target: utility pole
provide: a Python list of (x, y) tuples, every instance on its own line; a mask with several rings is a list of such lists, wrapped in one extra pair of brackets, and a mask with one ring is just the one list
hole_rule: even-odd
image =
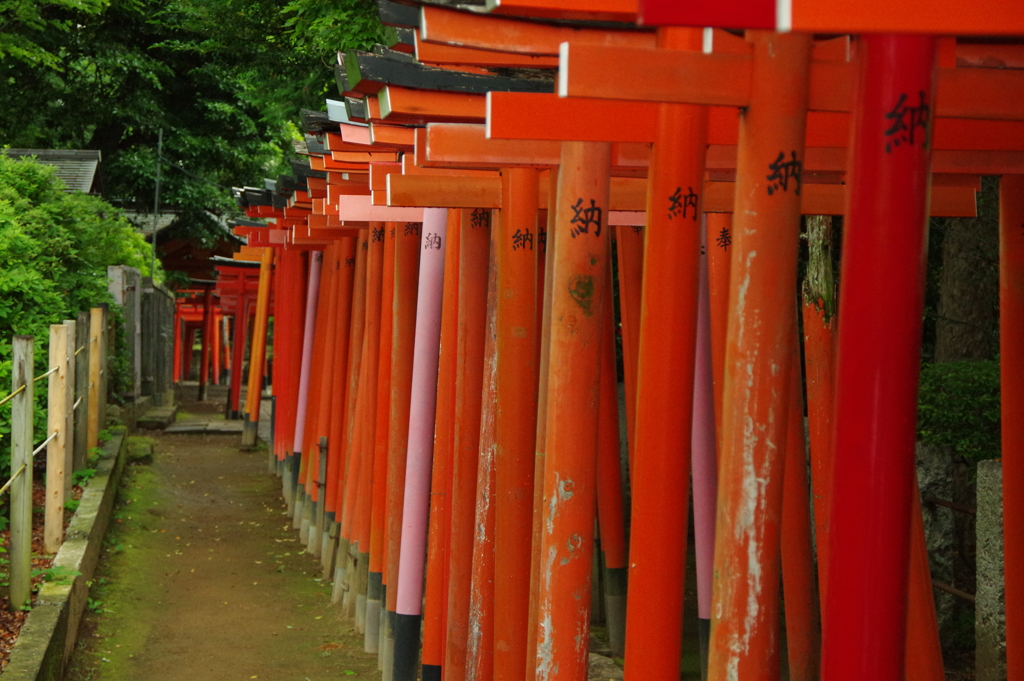
[(155, 279), (156, 240), (156, 236), (159, 213), (159, 207), (161, 180), (162, 158), (162, 142), (163, 132), (161, 127), (158, 136), (158, 149), (156, 171), (156, 178), (153, 220), (151, 234), (151, 271), (150, 276)]

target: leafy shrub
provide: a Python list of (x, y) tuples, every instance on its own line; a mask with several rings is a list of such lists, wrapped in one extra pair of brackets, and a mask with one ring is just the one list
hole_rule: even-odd
[(967, 361), (926, 364), (922, 367), (919, 395), (918, 429), (920, 439), (928, 443), (951, 446), (958, 455), (968, 462), (999, 457), (1001, 449), (1000, 432), (1000, 377), (998, 360), (990, 361)]
[[(112, 265), (131, 265), (149, 274), (149, 246), (117, 209), (99, 198), (79, 193), (66, 193), (53, 167), (30, 160), (14, 160), (0, 151), (0, 395), (11, 390), (12, 335), (32, 335), (35, 339), (35, 376), (47, 370), (49, 326), (77, 316), (78, 312), (111, 300), (107, 290), (107, 266)], [(0, 482), (10, 475), (10, 410), (0, 407)], [(35, 433), (46, 433), (46, 383), (36, 384)]]

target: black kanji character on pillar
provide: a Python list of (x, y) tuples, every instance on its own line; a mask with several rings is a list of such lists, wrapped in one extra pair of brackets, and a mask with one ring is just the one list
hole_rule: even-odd
[(646, 226), (642, 225), (632, 225), (631, 228), (634, 233), (635, 234), (639, 234), (643, 232)]
[(523, 232), (519, 229), (516, 230), (512, 236), (513, 251), (521, 249), (519, 248), (533, 250), (533, 235), (528, 228)]
[(470, 223), (472, 228), (485, 227), (491, 227), (491, 215), (489, 210), (477, 208), (472, 211), (470, 218)]
[(420, 234), (421, 227), (420, 223), (410, 222), (405, 224), (404, 231), (404, 236), (419, 236)]
[(346, 258), (345, 261), (345, 267), (350, 267), (354, 266), (355, 262), (355, 258)]
[(537, 241), (538, 251), (542, 254), (546, 254), (546, 239), (547, 235), (546, 228), (540, 227), (537, 236)]
[(924, 91), (919, 91), (919, 104), (915, 106), (905, 106), (907, 95), (902, 93), (892, 111), (885, 114), (885, 118), (894, 122), (884, 133), (887, 139), (886, 144), (886, 152), (890, 153), (893, 147), (898, 147), (902, 143), (914, 146), (916, 139), (915, 129), (921, 128), (926, 135), (930, 119), (930, 106)]
[(390, 231), (390, 237), (393, 238), (396, 236), (396, 230), (395, 228), (391, 228)]
[(716, 245), (717, 245), (724, 250), (727, 250), (731, 244), (731, 235), (728, 227), (723, 227), (716, 239)]
[(778, 156), (768, 167), (773, 172), (765, 178), (772, 183), (767, 187), (767, 191), (770, 196), (779, 191), (788, 191), (790, 179), (795, 182), (795, 195), (800, 196), (802, 169), (802, 161), (797, 160), (796, 151), (791, 151), (791, 160), (785, 161), (784, 152), (780, 152)]
[(688, 187), (688, 193), (684, 196), (681, 191), (681, 187), (677, 187), (673, 194), (668, 197), (669, 201), (668, 218), (672, 219), (678, 215), (686, 218), (692, 207), (692, 219), (697, 220), (697, 201), (698, 197), (693, 191), (692, 187)]
[(435, 249), (440, 249), (442, 245), (442, 238), (439, 234), (433, 233), (428, 233), (424, 239), (424, 250)]
[(378, 229), (371, 229), (371, 238), (374, 243), (379, 241), (383, 241), (384, 237), (384, 228), (382, 227)]
[(602, 208), (597, 207), (594, 199), (590, 199), (590, 207), (584, 207), (583, 198), (578, 198), (577, 202), (571, 206), (574, 215), (569, 224), (574, 225), (569, 234), (574, 238), (581, 234), (588, 233), (591, 225), (595, 227), (594, 236), (600, 236), (601, 232), (601, 224), (603, 213)]

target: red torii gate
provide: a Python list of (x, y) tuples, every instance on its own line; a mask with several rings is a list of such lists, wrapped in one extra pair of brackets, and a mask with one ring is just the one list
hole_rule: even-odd
[[(202, 349), (199, 375), (200, 393), (201, 398), (205, 393), (206, 384), (212, 373), (214, 384), (219, 382), (221, 340), (219, 325), (223, 317), (223, 311), (213, 289), (216, 282), (202, 282), (198, 280), (192, 280), (192, 284), (206, 284), (202, 288), (184, 289), (176, 292), (174, 328), (173, 373), (175, 382), (181, 381), (184, 376), (190, 375), (192, 358), (191, 351), (197, 331), (202, 335)], [(184, 339), (187, 350), (183, 358), (182, 335)], [(202, 298), (202, 304), (195, 302), (197, 298)]]
[(224, 315), (233, 317), (233, 336), (229, 358), (229, 403), (227, 408), (228, 418), (234, 419), (239, 417), (239, 408), (243, 357), (246, 346), (245, 341), (250, 318), (256, 303), (255, 299), (258, 286), (258, 267), (238, 262), (233, 264), (219, 263), (216, 266), (218, 277), (216, 290), (221, 302), (221, 308)]
[[(551, 58), (559, 53), (558, 41), (551, 47), (552, 35), (571, 41), (565, 50), (560, 74), (564, 92), (588, 97), (638, 97), (637, 91), (656, 86), (645, 73), (622, 71), (628, 75), (613, 81), (611, 87), (599, 79), (577, 81), (575, 70), (589, 51), (593, 65), (608, 62), (599, 49), (584, 44), (583, 36), (620, 45), (613, 54), (628, 52), (643, 69), (666, 60), (674, 63), (680, 59), (684, 67), (661, 68), (670, 85), (649, 96), (655, 102), (668, 101), (668, 104), (603, 102), (600, 99), (563, 100), (561, 111), (572, 112), (553, 115), (521, 116), (514, 122), (507, 114), (535, 95), (492, 93), (488, 99), (477, 94), (417, 91), (390, 84), (382, 88), (363, 79), (357, 83), (365, 96), (363, 116), (368, 125), (362, 126), (342, 122), (337, 135), (328, 135), (328, 154), (311, 159), (314, 167), (330, 171), (322, 184), (311, 181), (306, 198), (295, 192), (296, 204), (309, 202), (309, 208), (293, 205), (280, 209), (278, 226), (288, 226), (286, 239), (298, 243), (319, 243), (345, 237), (355, 230), (368, 227), (384, 236), (384, 227), (373, 224), (400, 214), (378, 209), (383, 203), (425, 205), (447, 193), (445, 202), (472, 207), (476, 202), (490, 201), (490, 206), (500, 205), (492, 175), (472, 175), (472, 171), (461, 171), (463, 177), (449, 182), (450, 176), (436, 174), (431, 178), (429, 171), (434, 166), (452, 164), (477, 169), (503, 166), (481, 146), (469, 150), (462, 142), (448, 148), (454, 155), (446, 157), (443, 144), (444, 134), (459, 135), (471, 132), (482, 140), (481, 130), (466, 127), (435, 126), (421, 134), (390, 123), (397, 121), (402, 123), (427, 123), (436, 120), (487, 123), (490, 135), (530, 139), (530, 134), (549, 140), (581, 140), (598, 144), (610, 140), (620, 142), (614, 149), (583, 146), (573, 147), (583, 155), (601, 150), (601, 156), (586, 156), (591, 162), (605, 163), (605, 154), (629, 167), (633, 177), (619, 179), (637, 179), (649, 176), (651, 210), (647, 211), (651, 223), (646, 235), (649, 255), (644, 276), (653, 281), (667, 281), (669, 277), (679, 278), (681, 255), (690, 266), (683, 268), (688, 286), (681, 288), (686, 300), (674, 307), (666, 294), (662, 301), (647, 293), (648, 316), (658, 320), (640, 328), (640, 353), (655, 353), (656, 342), (678, 342), (691, 333), (696, 306), (695, 266), (699, 244), (692, 235), (670, 234), (666, 218), (656, 217), (665, 212), (658, 202), (664, 203), (674, 196), (674, 189), (685, 185), (701, 203), (704, 213), (711, 208), (740, 215), (745, 211), (758, 212), (764, 219), (762, 228), (770, 223), (775, 230), (792, 230), (793, 222), (800, 213), (838, 213), (845, 199), (856, 203), (856, 187), (852, 179), (849, 190), (841, 184), (848, 159), (864, 151), (854, 146), (848, 151), (850, 117), (844, 111), (851, 108), (850, 89), (847, 87), (851, 68), (835, 55), (845, 46), (841, 40), (812, 48), (806, 36), (751, 35), (750, 43), (716, 33), (716, 40), (727, 44), (726, 54), (711, 55), (708, 59), (692, 53), (701, 45), (697, 34), (662, 31), (659, 38), (650, 33), (622, 32), (623, 36), (604, 29), (582, 29), (513, 22), (424, 7), (423, 41), (439, 35), (446, 26), (451, 32), (461, 28), (461, 44), (472, 44), (482, 52), (500, 43), (515, 31), (517, 39), (504, 44), (504, 49), (521, 49), (527, 43), (529, 57)], [(952, 214), (971, 215), (977, 173), (1020, 169), (1020, 148), (1007, 149), (1007, 142), (998, 140), (998, 132), (1017, 131), (1015, 123), (965, 122), (943, 116), (950, 111), (962, 115), (971, 108), (958, 99), (949, 100), (955, 108), (943, 110), (943, 82), (964, 87), (956, 73), (940, 76), (939, 96), (936, 104), (935, 150), (930, 168), (936, 173), (931, 209), (959, 211)], [(752, 366), (758, 363), (749, 357), (758, 348), (766, 348), (765, 355), (781, 368), (793, 363), (789, 346), (794, 311), (786, 309), (777, 289), (787, 288), (777, 283), (787, 281), (789, 265), (793, 261), (789, 237), (758, 242), (755, 248), (750, 219), (740, 217), (735, 228), (734, 253), (743, 253), (747, 257), (758, 252), (769, 263), (767, 270), (755, 271), (747, 261), (738, 268), (734, 265), (733, 278), (743, 271), (768, 283), (750, 295), (751, 306), (769, 310), (778, 318), (756, 317), (770, 331), (769, 340), (751, 344), (748, 339), (735, 339), (735, 333), (728, 343), (730, 356), (722, 364), (736, 365), (745, 354)], [(637, 437), (643, 451), (662, 450), (663, 453), (672, 445), (686, 440), (685, 431), (670, 433), (670, 440), (651, 440), (650, 429), (660, 422), (676, 423), (689, 419), (686, 408), (670, 403), (679, 396), (679, 385), (687, 385), (687, 369), (683, 364), (692, 361), (692, 348), (685, 344), (678, 352), (679, 358), (659, 361), (654, 369), (648, 357), (646, 367), (641, 363), (642, 384), (649, 385), (653, 380), (662, 386), (654, 391), (648, 390), (647, 397), (660, 395), (665, 405), (647, 401), (644, 405), (662, 410), (635, 417), (643, 422)], [(790, 372), (780, 369), (776, 380), (765, 380), (763, 372), (758, 374), (757, 404), (742, 406), (733, 389), (724, 399), (733, 411), (727, 426), (721, 428), (730, 437), (741, 431), (736, 420), (750, 417), (757, 424), (771, 422), (774, 413), (776, 426), (769, 436), (780, 441), (790, 421), (780, 415), (795, 411), (783, 396), (788, 395)], [(363, 490), (357, 501), (355, 493), (370, 474), (369, 452), (353, 450), (349, 459), (337, 471), (347, 468), (345, 491), (338, 490), (338, 503), (346, 506), (342, 516), (362, 515), (351, 523), (363, 528), (344, 537), (359, 545), (358, 553), (371, 555), (370, 565), (374, 566), (372, 542), (364, 528), (378, 497)], [(803, 159), (805, 176), (799, 201), (784, 187), (775, 186), (781, 208), (764, 198), (769, 172), (760, 167), (773, 161), (778, 147), (793, 151), (792, 160)], [(733, 663), (744, 668), (740, 676), (776, 673), (771, 665), (771, 644), (759, 645), (752, 634), (753, 647), (738, 653), (727, 646), (718, 648), (714, 674), (726, 673), (721, 670)], [(639, 473), (635, 484), (654, 492), (648, 502), (665, 504), (659, 510), (674, 509), (672, 526), (679, 535), (677, 512), (682, 504), (663, 495), (674, 493), (677, 498), (681, 483), (676, 462), (661, 461), (671, 466), (659, 481), (651, 473)], [(655, 678), (643, 676), (646, 671), (658, 675), (659, 665), (679, 663), (676, 651), (656, 651), (648, 657), (642, 648), (630, 652), (627, 674), (636, 678)], [(543, 9), (521, 9), (542, 16), (594, 17), (593, 11), (631, 14), (636, 8), (621, 10), (622, 2), (607, 2), (596, 9), (577, 7), (578, 2), (559, 8), (555, 2), (543, 2)], [(375, 250), (365, 272), (374, 272), (366, 284), (372, 295), (388, 298), (379, 279), (382, 278), (386, 287), (388, 255)], [(589, 109), (618, 112), (608, 118), (621, 124), (617, 126), (634, 136), (626, 139), (596, 129), (598, 121), (583, 116)], [(374, 414), (372, 403), (381, 405), (380, 398), (365, 397), (362, 390), (350, 390), (345, 409), (346, 418), (353, 414)], [(546, 658), (559, 664), (541, 670), (544, 678), (574, 677), (581, 669), (562, 652)], [(548, 145), (548, 148), (518, 141), (513, 145), (520, 156), (526, 152), (545, 154), (549, 161), (540, 165), (559, 165), (561, 145)], [(658, 601), (663, 593), (644, 599), (633, 599), (641, 620), (661, 621), (658, 608), (667, 604)], [(634, 535), (634, 546), (650, 545), (652, 536), (656, 538), (667, 528), (653, 527), (663, 520), (663, 514), (644, 522), (640, 515), (635, 517), (647, 538)], [(770, 487), (776, 500), (781, 486), (781, 476), (770, 474), (780, 458), (756, 452), (756, 463), (767, 467), (766, 488)], [(729, 614), (737, 619), (718, 626), (718, 642), (731, 635), (728, 632), (741, 621), (742, 594), (731, 601), (721, 594), (731, 586), (723, 586), (717, 598), (736, 604)], [(465, 55), (468, 64), (487, 55), (471, 55), (462, 47), (435, 53), (434, 59), (456, 64)], [(761, 602), (755, 594), (755, 604), (765, 606), (752, 627), (761, 631), (771, 631), (771, 625), (763, 623), (774, 615), (770, 593)], [(318, 499), (318, 485), (324, 475), (309, 467), (304, 458), (303, 466), (314, 472), (302, 481), (309, 498)], [(772, 582), (778, 548), (764, 550), (765, 584)], [(1016, 110), (995, 97), (983, 102), (1002, 116)], [(548, 599), (560, 598), (579, 586), (579, 582), (562, 581)], [(742, 487), (728, 470), (723, 473), (723, 489), (734, 495)], [(805, 126), (795, 120), (803, 117), (808, 104), (827, 103), (823, 111), (812, 111)], [(925, 215), (927, 191), (915, 194), (917, 211)], [(511, 31), (480, 30), (486, 21), (503, 23)], [(398, 175), (394, 150), (413, 151), (402, 158), (403, 173)], [(563, 630), (567, 620), (559, 622), (558, 641), (567, 644), (571, 629)], [(737, 136), (735, 107), (744, 106), (744, 122)], [(735, 513), (736, 498), (723, 500), (726, 518)], [(375, 180), (374, 168), (389, 165), (383, 184)], [(557, 110), (560, 105), (550, 95), (536, 95), (547, 100), (541, 106)], [(729, 559), (737, 566), (736, 574), (743, 574), (743, 555), (734, 554)], [(682, 100), (674, 99), (679, 91), (692, 92), (694, 89), (702, 93)], [(364, 424), (361, 438), (373, 442), (372, 427)], [(600, 183), (601, 172), (574, 179)], [(502, 125), (521, 124), (517, 133), (502, 133)], [(639, 554), (648, 565), (655, 552), (641, 548)], [(753, 653), (765, 652), (768, 662), (758, 666)], [(1015, 74), (999, 74), (1002, 83), (1016, 83)], [(979, 87), (976, 79), (974, 91), (998, 94), (998, 89)], [(643, 143), (655, 141), (655, 154), (645, 153)], [(682, 582), (671, 570), (657, 577)], [(781, 113), (785, 111), (792, 121), (783, 125), (778, 124)], [(765, 61), (765, 52), (776, 51), (778, 59)], [(751, 81), (751, 69), (759, 76), (743, 91), (743, 84)], [(582, 84), (596, 89), (582, 92), (572, 90)], [(530, 123), (548, 118), (532, 133)], [(685, 81), (678, 81), (680, 72), (696, 76)], [(720, 99), (705, 102), (704, 95), (710, 92)], [(733, 548), (742, 547), (740, 542), (718, 542)], [(734, 452), (743, 448), (743, 442), (728, 445)], [(680, 129), (689, 125), (693, 134), (680, 134)], [(366, 146), (374, 141), (387, 140), (387, 145)], [(583, 69), (580, 78), (593, 74), (594, 69)], [(505, 158), (509, 166), (516, 166), (511, 153)], [(643, 585), (651, 583), (650, 574), (639, 580)], [(708, 63), (720, 63), (701, 75)], [(373, 472), (381, 458), (373, 454)], [(820, 76), (822, 63), (831, 76)], [(306, 524), (315, 526), (320, 521), (315, 518)], [(326, 481), (333, 482), (335, 478), (329, 471)], [(888, 623), (899, 627), (898, 617)], [(791, 637), (791, 645), (799, 642), (796, 636)], [(687, 47), (677, 52), (666, 48)], [(434, 20), (440, 15), (448, 24)], [(718, 105), (709, 112), (706, 104)], [(792, 158), (783, 154), (783, 164)], [(379, 429), (380, 413), (374, 421)], [(620, 7), (620, 10), (609, 10), (608, 6)], [(618, 182), (620, 189), (629, 182)], [(627, 108), (634, 113), (623, 115)], [(881, 112), (892, 113), (892, 107)], [(362, 224), (351, 224), (357, 218)], [(503, 11), (511, 11), (506, 3)], [(536, 157), (528, 165), (536, 165)], [(709, 141), (705, 163), (704, 153)], [(670, 639), (674, 632), (664, 634)]]

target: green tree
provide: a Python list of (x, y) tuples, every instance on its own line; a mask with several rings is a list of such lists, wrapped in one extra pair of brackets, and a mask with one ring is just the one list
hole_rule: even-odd
[(197, 238), (209, 233), (214, 224), (207, 211), (222, 215), (234, 209), (227, 187), (254, 183), (285, 171), (299, 132), (295, 126), (300, 107), (322, 108), (324, 95), (332, 89), (335, 50), (369, 46), (383, 35), (372, 0), (343, 0), (338, 4), (319, 0), (297, 0), (285, 6), (268, 0), (111, 0), (103, 6), (100, 0), (62, 0), (63, 4), (46, 7), (47, 22), (57, 22), (67, 30), (48, 30), (49, 24), (22, 20), (11, 31), (55, 58), (48, 62), (0, 57), (0, 79), (5, 105), (0, 111), (0, 140), (15, 147), (91, 148), (101, 150), (103, 194), (118, 205), (147, 211), (152, 207), (158, 131), (164, 130), (162, 205), (181, 211), (181, 218)]
[[(107, 290), (107, 266), (121, 264), (133, 266), (149, 275), (149, 246), (114, 207), (98, 198), (76, 193), (66, 193), (53, 167), (26, 160), (14, 160), (0, 153), (0, 387), (0, 393), (9, 389), (11, 377), (11, 339), (14, 334), (32, 335), (36, 340), (36, 375), (45, 372), (47, 364), (46, 345), (49, 325), (74, 317), (80, 311), (110, 300)], [(9, 474), (10, 440), (5, 436), (0, 442), (0, 480)], [(45, 391), (39, 391), (36, 414), (37, 432), (45, 432)], [(10, 433), (10, 408), (0, 410), (0, 436)]]
[(106, 4), (106, 0), (53, 0), (49, 2), (39, 2), (35, 0), (0, 0), (0, 60), (7, 58), (58, 70), (60, 57), (37, 39), (48, 32), (67, 33), (73, 26), (60, 12), (70, 10), (82, 14), (98, 14)]

